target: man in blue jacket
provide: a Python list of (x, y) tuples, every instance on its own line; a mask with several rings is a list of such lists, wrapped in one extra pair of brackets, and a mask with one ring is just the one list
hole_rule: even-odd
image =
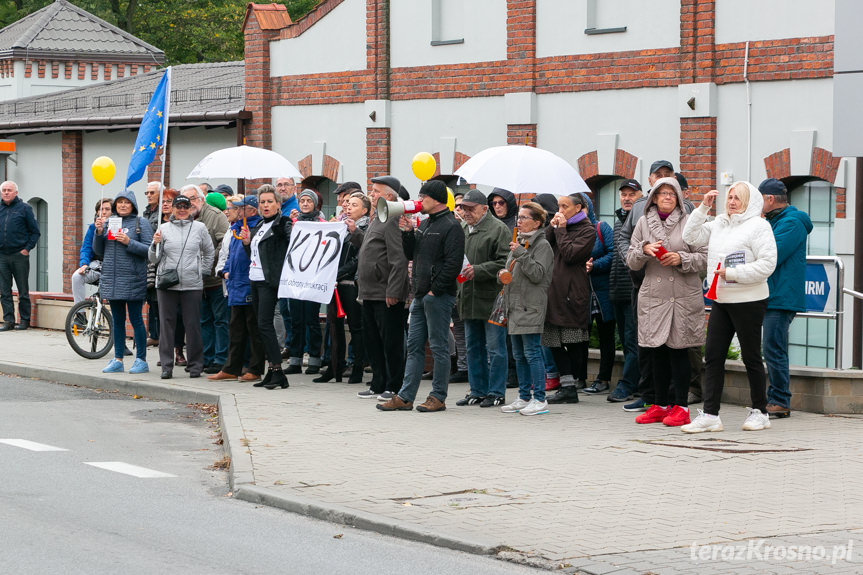
[(790, 325), (796, 313), (805, 311), (806, 240), (813, 227), (809, 215), (789, 205), (786, 186), (778, 179), (768, 178), (758, 186), (764, 200), (763, 213), (772, 227), (777, 247), (777, 262), (775, 270), (768, 280), (770, 293), (767, 310), (763, 323), (763, 354), (768, 370), (769, 387), (767, 411), (770, 416), (781, 418), (790, 417), (790, 406), (788, 340)]
[[(29, 328), (31, 309), (28, 280), (29, 274), (29, 252), (35, 247), (40, 236), (40, 232), (31, 207), (18, 197), (18, 185), (12, 181), (4, 181), (0, 186), (0, 252), (0, 300), (3, 312), (3, 323), (0, 327), (0, 331), (17, 330), (25, 330)], [(18, 289), (20, 322), (16, 326), (12, 291), (13, 278)]]

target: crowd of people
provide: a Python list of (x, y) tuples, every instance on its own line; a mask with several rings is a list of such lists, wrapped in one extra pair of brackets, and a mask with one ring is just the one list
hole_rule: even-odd
[[(374, 400), (381, 411), (412, 411), (422, 379), (431, 379), (431, 392), (415, 408), (421, 412), (445, 411), (449, 381), (468, 381), (469, 392), (454, 403), (531, 416), (548, 413), (550, 404), (578, 403), (580, 394), (603, 395), (637, 415), (638, 424), (662, 423), (689, 433), (723, 430), (719, 414), (728, 349), (736, 335), (751, 390), (751, 403), (743, 430), (770, 428), (770, 417), (789, 417), (788, 330), (795, 313), (802, 310), (806, 239), (813, 226), (807, 215), (789, 205), (786, 186), (772, 178), (758, 186), (739, 181), (729, 188), (723, 210), (711, 217), (719, 192), (708, 191), (697, 208), (691, 203), (686, 178), (664, 160), (652, 163), (646, 194), (636, 179), (622, 181), (613, 227), (597, 219), (590, 194), (539, 195), (520, 202), (510, 191), (496, 188), (487, 196), (477, 188), (456, 194), (454, 211), (448, 207), (448, 189), (442, 181), (430, 180), (419, 189), (420, 215), (376, 218), (377, 202), (408, 201), (408, 193), (395, 176), (373, 177), (367, 194), (357, 182), (345, 182), (336, 189), (337, 213), (322, 214), (323, 197), (315, 189), (298, 189), (292, 178), (282, 178), (247, 195), (237, 195), (227, 186), (188, 185), (177, 191), (152, 181), (147, 187), (147, 206), (139, 217), (135, 195), (129, 190), (97, 205), (72, 282), (76, 299), (84, 297), (84, 284), (101, 275), (101, 295), (110, 301), (114, 320), (114, 356), (103, 371), (124, 372), (126, 314), (133, 328), (136, 356), (129, 373), (147, 372), (146, 346), (157, 346), (162, 379), (172, 378), (176, 366), (184, 366), (190, 377), (208, 376), (212, 381), (241, 381), (269, 389), (288, 388), (288, 376), (305, 371), (316, 383), (369, 380), (356, 396)], [(322, 328), (319, 303), (278, 297), (278, 288), (294, 222), (325, 222), (328, 216), (346, 226), (333, 293)], [(599, 340), (599, 372), (588, 382), (588, 350), (592, 329)], [(716, 284), (710, 312), (705, 316), (702, 284)], [(617, 345), (623, 350), (623, 368), (616, 384), (611, 381)], [(688, 408), (703, 399), (705, 407), (693, 418)], [(149, 303), (149, 335), (142, 316), (143, 303)], [(517, 388), (517, 397), (506, 401), (506, 388)]]

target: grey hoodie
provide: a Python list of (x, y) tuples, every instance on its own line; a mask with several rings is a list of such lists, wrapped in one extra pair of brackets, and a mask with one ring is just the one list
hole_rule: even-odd
[(215, 250), (212, 241), (205, 225), (199, 221), (174, 219), (173, 215), (169, 222), (160, 225), (162, 237), (160, 244), (151, 244), (148, 253), (148, 258), (151, 263), (157, 264), (157, 286), (159, 276), (170, 270), (177, 269), (180, 283), (167, 289), (177, 291), (203, 290), (203, 276), (209, 274), (212, 268)]

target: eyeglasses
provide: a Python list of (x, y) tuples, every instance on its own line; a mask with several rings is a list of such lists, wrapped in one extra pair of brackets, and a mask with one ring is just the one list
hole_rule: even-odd
[(518, 215), (517, 218), (518, 221), (531, 220), (538, 221), (536, 219), (530, 216)]
[(676, 197), (676, 192), (670, 191), (660, 191), (655, 193), (656, 196), (665, 197)]
[(190, 206), (186, 205), (177, 205), (173, 207), (178, 210), (186, 210), (190, 209)]
[(501, 206), (506, 205), (506, 201), (502, 200), (493, 200), (492, 203), (493, 206)]
[(154, 195), (157, 193), (154, 191), (145, 191), (145, 195)]

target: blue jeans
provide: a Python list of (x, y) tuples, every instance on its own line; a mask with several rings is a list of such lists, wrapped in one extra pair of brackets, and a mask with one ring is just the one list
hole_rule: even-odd
[(129, 321), (133, 328), (134, 339), (136, 350), (136, 357), (146, 362), (146, 344), (147, 334), (142, 315), (143, 300), (109, 300), (113, 321), (114, 357), (122, 362), (126, 347), (126, 312), (128, 308)]
[(789, 373), (788, 340), (790, 326), (796, 314), (792, 311), (767, 309), (763, 322), (763, 332), (762, 347), (764, 359), (767, 366), (769, 384), (768, 389), (768, 403), (790, 408), (791, 395), (789, 387), (790, 380)]
[(533, 389), (533, 398), (539, 401), (545, 401), (545, 369), (542, 355), (542, 348), (540, 344), (541, 334), (522, 334), (518, 335), (510, 335), (518, 379), (519, 387), (519, 398), (525, 401), (531, 401), (531, 386)]
[(227, 359), (227, 353), (229, 345), (229, 314), (223, 290), (220, 288), (204, 289), (201, 304), (201, 331), (205, 366), (210, 365), (223, 366)]
[(484, 397), (490, 395), (500, 397), (505, 396), (508, 367), (507, 349), (506, 345), (507, 333), (506, 327), (495, 325), (483, 319), (464, 319), (468, 377), (470, 384), (470, 394), (477, 397)]
[(401, 399), (407, 402), (413, 402), (418, 392), (425, 361), (425, 344), (427, 340), (434, 359), (432, 390), (430, 394), (442, 402), (446, 399), (449, 380), (450, 365), (449, 344), (449, 328), (455, 296), (446, 294), (440, 296), (428, 295), (417, 296), (412, 302), (410, 309), (410, 324), (407, 338), (408, 342), (407, 357), (402, 386), (398, 393)]
[(632, 313), (632, 306), (630, 302), (621, 303), (613, 302), (614, 314), (617, 325), (619, 338), (623, 347), (624, 359), (623, 372), (618, 384), (629, 393), (633, 393), (637, 390), (640, 374), (638, 359), (637, 330)]

